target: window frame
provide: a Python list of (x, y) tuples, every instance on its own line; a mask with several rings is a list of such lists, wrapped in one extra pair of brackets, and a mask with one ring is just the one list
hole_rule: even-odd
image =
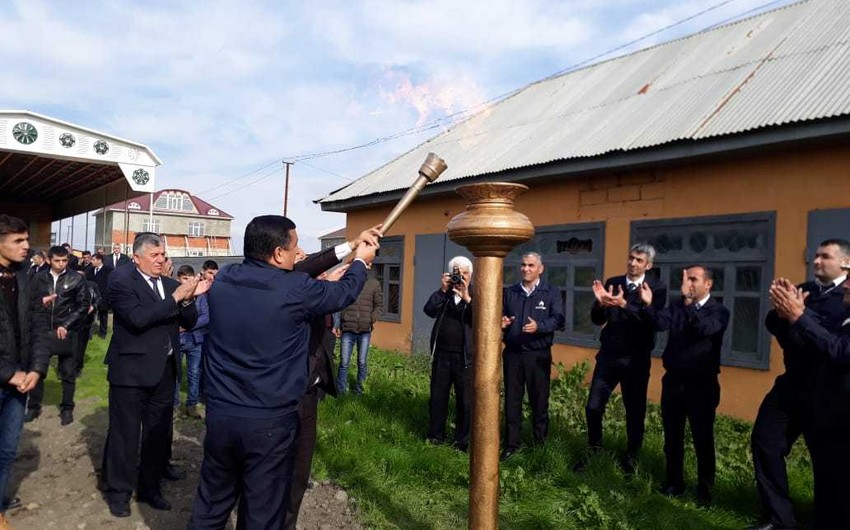
[(152, 219), (152, 220), (146, 217), (143, 221), (143, 231), (157, 234), (161, 234), (161, 220), (156, 218)]
[[(606, 222), (602, 221), (593, 222), (562, 224), (535, 227), (535, 235), (533, 239), (515, 248), (504, 260), (504, 269), (514, 267), (517, 272), (514, 283), (504, 283), (505, 287), (516, 284), (519, 280), (518, 270), (522, 254), (529, 252), (540, 252), (543, 258), (544, 268), (542, 279), (562, 292), (565, 322), (563, 330), (556, 330), (553, 343), (592, 348), (598, 348), (601, 328), (593, 325), (593, 334), (576, 333), (575, 328), (575, 292), (592, 292), (592, 287), (588, 285), (579, 287), (575, 285), (575, 267), (595, 267), (595, 278), (602, 278), (604, 270)], [(590, 237), (593, 241), (593, 247), (590, 253), (573, 257), (566, 253), (560, 255), (539, 251), (538, 235), (564, 233), (570, 237)], [(566, 286), (554, 285), (549, 279), (550, 268), (565, 267), (567, 276)], [(588, 309), (587, 318), (590, 314)]]
[[(723, 291), (713, 291), (712, 295), (723, 299), (724, 306), (730, 311), (730, 325), (723, 337), (721, 356), (721, 366), (738, 367), (762, 370), (770, 370), (771, 337), (764, 324), (769, 307), (768, 288), (774, 276), (776, 228), (776, 211), (750, 213), (632, 221), (630, 229), (630, 244), (646, 241), (646, 237), (639, 237), (640, 230), (674, 227), (695, 227), (691, 232), (721, 225), (738, 225), (748, 223), (763, 223), (765, 227), (765, 243), (762, 258), (752, 254), (739, 256), (714, 254), (701, 259), (697, 253), (687, 253), (667, 259), (660, 255), (656, 256), (655, 264), (662, 282), (669, 287), (672, 271), (690, 264), (700, 263), (715, 269), (723, 269)], [(733, 350), (732, 345), (734, 334), (736, 298), (756, 298), (760, 301), (758, 314), (757, 347), (754, 353)], [(757, 291), (738, 290), (736, 283), (736, 270), (743, 267), (761, 267), (760, 285)], [(653, 355), (660, 355), (666, 342), (666, 334), (659, 333)], [(676, 293), (671, 289), (668, 293), (668, 301), (675, 299)]]
[[(381, 246), (382, 248), (397, 244), (399, 249), (398, 253), (398, 257), (389, 258), (381, 255), (380, 248), (372, 266), (374, 270), (376, 264), (382, 266), (383, 274), (378, 278), (376, 269), (376, 278), (381, 284), (383, 299), (383, 306), (378, 321), (400, 323), (403, 309), (404, 251), (405, 236), (401, 235), (381, 238)], [(398, 313), (389, 313), (388, 308), (390, 299), (389, 294), (390, 285), (398, 285)], [(390, 280), (389, 269), (392, 266), (397, 266), (399, 270), (399, 275), (398, 280)]]
[[(189, 237), (206, 237), (206, 223), (202, 221), (193, 220), (188, 222), (188, 233)], [(197, 234), (195, 228), (198, 228)]]

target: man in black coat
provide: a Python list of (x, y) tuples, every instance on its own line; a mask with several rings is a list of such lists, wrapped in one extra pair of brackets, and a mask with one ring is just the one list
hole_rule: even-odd
[[(299, 431), (296, 439), (292, 481), (286, 508), (283, 530), (295, 530), (302, 501), (309, 484), (311, 466), (317, 439), (317, 418), (318, 404), (325, 394), (337, 397), (337, 386), (333, 361), (336, 336), (332, 333), (333, 323), (331, 315), (321, 315), (310, 322), (309, 367), (308, 387), (298, 407), (299, 423)], [(306, 273), (311, 277), (317, 277), (321, 280), (336, 281), (346, 272), (347, 266), (338, 267), (332, 271), (327, 271), (348, 256), (362, 241), (377, 246), (381, 224), (361, 233), (356, 239), (308, 256), (294, 265), (293, 270)]]
[(471, 418), (471, 367), (473, 351), (472, 342), (472, 302), (470, 288), (473, 266), (471, 261), (463, 256), (456, 256), (448, 263), (448, 272), (441, 274), (441, 287), (430, 296), (424, 307), (425, 314), (436, 320), (432, 329), (430, 342), (432, 359), (429, 405), (429, 423), (427, 437), (434, 444), (445, 442), (445, 429), (451, 387), (455, 388), (455, 446), (464, 452), (468, 449)]
[[(844, 284), (847, 278), (846, 266), (850, 266), (850, 242), (842, 239), (831, 239), (822, 242), (816, 250), (813, 266), (815, 280), (799, 285), (800, 296), (804, 297), (805, 319), (779, 307), (767, 314), (766, 325), (783, 349), (785, 372), (777, 378), (773, 387), (763, 400), (753, 427), (752, 440), (753, 461), (760, 500), (768, 519), (766, 523), (755, 528), (766, 530), (796, 528), (797, 524), (789, 494), (785, 460), (795, 442), (802, 434), (810, 451), (813, 465), (816, 529), (850, 528), (831, 520), (835, 511), (846, 507), (847, 477), (837, 481), (832, 473), (842, 462), (840, 452), (847, 453), (847, 436), (834, 436), (840, 431), (831, 431), (828, 425), (835, 411), (847, 403), (846, 371), (824, 355), (821, 348), (803, 330), (816, 324), (825, 333), (833, 334), (842, 329), (850, 318), (850, 292)], [(788, 288), (786, 279), (773, 282), (771, 296), (775, 301), (778, 287)], [(832, 442), (841, 445), (840, 451), (836, 452)]]
[(367, 265), (373, 260), (377, 246), (361, 243), (355, 251), (355, 258), (345, 275), (336, 282), (321, 282), (293, 269), (299, 250), (295, 224), (285, 216), (269, 215), (254, 218), (246, 228), (244, 240), (245, 262), (227, 266), (218, 274), (209, 295), (210, 328), (205, 342), (203, 380), (207, 400), (204, 457), (198, 489), (189, 526), (190, 530), (223, 529), (235, 504), (239, 503), (237, 528), (278, 528), (283, 525), (288, 502), (299, 427), (299, 407), (310, 384), (309, 361), (310, 323), (314, 319), (339, 310), (354, 301), (365, 283)]
[[(645, 273), (652, 268), (656, 250), (649, 244), (641, 243), (632, 246), (628, 255), (626, 275), (609, 278), (603, 286), (598, 280), (593, 282), (593, 289), (596, 300), (591, 310), (591, 320), (596, 325), (604, 327), (601, 333), (601, 348), (597, 355), (586, 410), (588, 441), (592, 453), (601, 449), (603, 430), (602, 419), (611, 394), (616, 387), (620, 385), (626, 413), (627, 451), (621, 461), (621, 466), (628, 474), (633, 471), (644, 438), (647, 392), (651, 362), (651, 353), (655, 346), (655, 326), (642, 312), (644, 305), (640, 295), (640, 285), (647, 283), (653, 294), (653, 305), (656, 311), (663, 309), (667, 299), (667, 287)], [(587, 461), (583, 459), (575, 467), (575, 471), (583, 471)]]
[(554, 341), (554, 332), (564, 326), (565, 319), (560, 291), (540, 278), (544, 270), (542, 258), (539, 253), (529, 252), (522, 257), (520, 270), (522, 282), (504, 289), (503, 295), (503, 311), (502, 324), (504, 345), (503, 358), (506, 433), (504, 450), (501, 456), (503, 460), (514, 454), (520, 446), (520, 435), (523, 396), (527, 389), (532, 415), (532, 427), (535, 443), (542, 444), (548, 433), (549, 417), (548, 413), (552, 360), (551, 347)]
[(682, 299), (673, 302), (667, 309), (657, 310), (653, 304), (653, 292), (649, 284), (643, 283), (640, 292), (644, 304), (643, 313), (654, 323), (658, 331), (668, 331), (668, 342), (662, 357), (666, 372), (663, 378), (661, 403), (666, 463), (666, 480), (661, 492), (673, 496), (684, 494), (684, 447), (685, 421), (689, 422), (696, 454), (698, 471), (697, 502), (702, 505), (709, 505), (716, 474), (716, 459), (714, 443), (714, 426), (716, 411), (720, 398), (720, 388), (718, 379), (723, 335), (729, 325), (730, 313), (719, 301), (710, 295), (714, 277), (710, 268), (695, 264), (682, 271)]
[(195, 279), (182, 283), (162, 275), (164, 260), (164, 248), (158, 235), (140, 232), (135, 238), (133, 249), (136, 265), (123, 267), (113, 273), (109, 283), (108, 296), (114, 316), (114, 330), (105, 361), (108, 366), (109, 396), (109, 425), (103, 460), (103, 478), (110, 512), (117, 517), (130, 516), (129, 500), (133, 491), (137, 491), (137, 500), (159, 510), (169, 510), (172, 505), (162, 496), (160, 485), (167, 462), (173, 413), (173, 400), (176, 376), (175, 349), (180, 347), (179, 328), (192, 329), (197, 318), (194, 297), (206, 291), (210, 283)]
[(132, 261), (128, 255), (121, 253), (121, 245), (115, 244), (113, 247), (113, 253), (110, 255), (104, 258), (104, 263), (109, 266), (114, 270), (124, 266), (132, 264)]
[(91, 262), (92, 266), (86, 271), (86, 279), (93, 282), (97, 285), (100, 295), (100, 302), (96, 308), (98, 323), (98, 334), (102, 339), (106, 339), (108, 328), (108, 319), (109, 307), (107, 298), (109, 277), (113, 269), (108, 265), (104, 264), (104, 257), (99, 254), (94, 254), (91, 258)]
[(33, 355), (31, 348), (29, 282), (28, 267), (25, 261), (29, 249), (27, 224), (20, 219), (0, 213), (0, 504), (0, 525), (9, 525), (5, 515), (8, 496), (7, 486), (23, 424), (27, 394), (44, 376), (48, 367), (48, 356), (43, 354)]
[[(60, 404), (60, 421), (63, 426), (73, 422), (74, 399), (77, 368), (77, 359), (76, 355), (78, 344), (81, 339), (81, 329), (89, 307), (89, 297), (85, 281), (77, 271), (70, 268), (69, 255), (67, 249), (61, 246), (50, 247), (48, 254), (50, 269), (33, 276), (31, 288), (31, 305), (32, 333), (42, 340), (34, 344), (34, 348), (45, 347), (49, 356), (55, 355), (58, 360), (58, 372), (62, 385), (62, 400)], [(44, 380), (42, 378), (30, 394), (25, 421), (30, 422), (40, 416), (44, 392)]]
[(662, 359), (666, 372), (661, 381), (661, 420), (664, 425), (664, 455), (667, 461), (667, 474), (662, 493), (676, 497), (685, 491), (684, 463), (685, 455), (685, 421), (690, 423), (697, 459), (697, 502), (704, 505), (709, 504), (717, 466), (714, 450), (714, 421), (717, 407), (720, 403), (720, 384), (717, 377), (720, 372), (720, 351), (723, 345), (723, 335), (729, 325), (729, 310), (710, 295), (714, 277), (710, 269), (701, 265), (694, 265), (682, 271), (682, 298), (661, 311), (654, 309), (652, 288), (645, 282), (641, 287), (640, 294), (644, 304), (643, 312), (653, 322), (658, 331), (668, 331), (667, 343)]

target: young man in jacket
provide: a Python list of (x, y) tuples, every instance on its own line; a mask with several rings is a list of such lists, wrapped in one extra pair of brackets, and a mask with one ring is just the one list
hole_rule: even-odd
[(697, 502), (702, 505), (709, 505), (716, 472), (716, 459), (714, 443), (714, 426), (716, 411), (720, 398), (720, 388), (718, 379), (723, 335), (728, 326), (731, 313), (711, 293), (713, 278), (712, 270), (699, 264), (682, 270), (682, 298), (673, 302), (667, 309), (657, 310), (654, 304), (654, 294), (650, 285), (645, 282), (641, 287), (640, 293), (644, 304), (643, 313), (654, 323), (657, 331), (669, 331), (668, 341), (661, 359), (666, 372), (662, 379), (661, 405), (666, 463), (666, 480), (661, 492), (667, 495), (678, 496), (684, 494), (684, 447), (685, 421), (689, 422), (695, 448), (698, 471)]
[(505, 347), (503, 354), (506, 429), (505, 446), (502, 456), (503, 461), (513, 455), (520, 447), (520, 434), (523, 395), (527, 389), (531, 408), (533, 436), (536, 443), (543, 444), (548, 433), (549, 418), (548, 413), (552, 357), (551, 350), (555, 331), (562, 328), (565, 322), (562, 302), (559, 290), (540, 279), (544, 269), (541, 255), (534, 251), (522, 256), (520, 272), (523, 281), (504, 290), (502, 324)]
[(29, 248), (27, 225), (20, 219), (0, 213), (0, 529), (7, 530), (13, 528), (5, 516), (7, 508), (7, 487), (12, 465), (15, 459), (25, 411), (26, 395), (45, 374), (48, 366), (48, 356), (41, 353), (34, 355), (31, 349), (32, 336), (31, 331), (28, 265), (25, 261)]
[[(640, 294), (640, 286), (647, 282), (653, 293), (653, 304), (658, 311), (667, 303), (667, 289), (663, 284), (646, 274), (652, 267), (656, 250), (650, 245), (643, 243), (631, 246), (628, 257), (626, 275), (609, 278), (604, 286), (598, 280), (593, 282), (593, 290), (596, 300), (591, 310), (591, 320), (595, 325), (604, 326), (601, 333), (601, 347), (597, 355), (586, 410), (588, 442), (592, 454), (602, 448), (603, 425), (602, 421), (606, 406), (614, 389), (620, 384), (626, 414), (627, 450), (619, 462), (625, 473), (632, 473), (642, 444), (644, 433), (648, 382), (650, 377), (651, 353), (655, 345), (655, 329), (653, 323), (642, 315), (643, 304)], [(583, 471), (588, 459), (583, 459), (574, 467), (575, 471)]]
[(341, 332), (340, 341), (340, 363), (337, 380), (339, 394), (345, 394), (348, 390), (348, 371), (355, 344), (358, 352), (357, 361), (358, 372), (354, 394), (362, 394), (364, 383), (367, 377), (368, 350), (374, 323), (378, 320), (383, 308), (383, 295), (381, 283), (371, 275), (373, 271), (369, 271), (369, 277), (356, 301), (341, 311), (340, 316), (341, 321), (340, 328)]
[[(58, 371), (62, 386), (62, 400), (60, 404), (60, 423), (64, 426), (73, 422), (75, 384), (78, 365), (77, 349), (82, 327), (90, 306), (88, 289), (84, 279), (77, 271), (70, 268), (68, 250), (60, 245), (49, 248), (48, 255), (50, 269), (37, 274), (32, 280), (31, 303), (32, 333), (45, 339), (39, 343), (47, 346), (49, 355), (58, 356)], [(25, 421), (30, 422), (40, 416), (44, 392), (44, 379), (41, 379), (30, 395)]]
[(432, 358), (432, 365), (430, 386), (428, 439), (436, 444), (445, 442), (445, 431), (450, 393), (453, 385), (456, 399), (455, 420), (455, 447), (466, 452), (469, 443), (471, 396), (472, 331), (472, 302), (470, 287), (473, 268), (472, 262), (464, 256), (457, 256), (448, 262), (448, 272), (442, 274), (440, 288), (431, 295), (424, 307), (425, 315), (436, 319), (432, 329), (430, 342)]
[[(181, 365), (181, 357), (185, 356), (186, 364), (187, 397), (185, 402), (184, 415), (191, 418), (201, 419), (202, 415), (197, 408), (200, 392), (201, 366), (201, 355), (204, 339), (208, 331), (209, 317), (209, 310), (206, 293), (195, 298), (195, 303), (198, 315), (194, 328), (180, 330), (180, 351), (176, 364)], [(177, 272), (177, 279), (182, 283), (190, 282), (195, 276), (195, 270), (189, 265), (182, 265)], [(179, 407), (180, 403), (179, 392), (180, 382), (178, 379), (175, 389), (175, 408)]]

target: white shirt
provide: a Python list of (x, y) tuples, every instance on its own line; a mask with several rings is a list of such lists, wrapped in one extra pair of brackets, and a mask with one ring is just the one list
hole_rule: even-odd
[(540, 280), (540, 278), (538, 278), (535, 282), (530, 290), (526, 288), (524, 282), (520, 282), (520, 285), (522, 289), (525, 293), (527, 297), (532, 295), (536, 289), (539, 284)]
[(53, 268), (49, 269), (51, 275), (53, 279), (53, 293), (56, 293), (56, 289), (59, 277), (67, 271), (64, 270), (58, 274), (54, 273)]
[(823, 284), (819, 281), (815, 281), (819, 286), (826, 287), (825, 293), (827, 293), (839, 286), (846, 281), (848, 275), (847, 274), (835, 279), (829, 284)]
[(641, 285), (645, 280), (645, 274), (641, 276), (638, 279), (634, 280), (629, 279), (627, 275), (626, 277), (626, 286), (627, 290), (633, 284), (639, 289)]
[[(158, 292), (160, 299), (164, 300), (165, 296), (163, 283), (161, 277), (158, 277), (156, 285), (157, 285)], [(153, 289), (151, 282), (152, 277), (146, 274), (137, 268), (137, 270), (139, 273), (145, 280), (149, 288)]]
[(113, 268), (117, 268), (117, 266), (119, 259), (120, 254), (113, 254)]
[(702, 308), (709, 299), (711, 295), (709, 293), (702, 299), (696, 302), (695, 303), (695, 310), (698, 310)]

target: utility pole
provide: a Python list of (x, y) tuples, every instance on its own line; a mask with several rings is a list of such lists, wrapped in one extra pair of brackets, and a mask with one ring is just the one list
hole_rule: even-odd
[(285, 166), (285, 180), (284, 203), (284, 207), (283, 214), (285, 218), (287, 216), (288, 208), (288, 192), (289, 186), (290, 168), (293, 164), (293, 162), (283, 161), (283, 163)]

